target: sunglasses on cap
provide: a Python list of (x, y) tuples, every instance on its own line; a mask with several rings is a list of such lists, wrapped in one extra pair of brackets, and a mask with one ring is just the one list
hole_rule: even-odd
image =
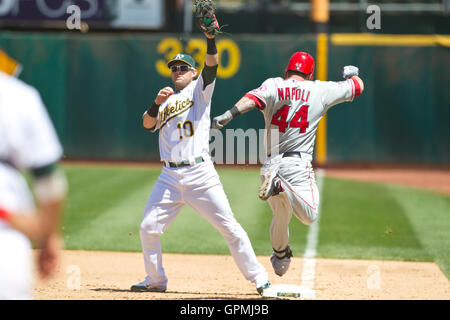
[(171, 71), (174, 73), (178, 71), (186, 72), (192, 69), (190, 66), (186, 65), (180, 65), (176, 66), (172, 66), (171, 68)]

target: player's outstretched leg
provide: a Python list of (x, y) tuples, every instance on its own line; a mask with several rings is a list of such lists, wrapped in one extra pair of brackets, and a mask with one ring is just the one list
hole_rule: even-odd
[(309, 225), (317, 219), (318, 213), (319, 193), (313, 175), (312, 170), (308, 163), (292, 159), (283, 159), (280, 165), (276, 169), (278, 174), (269, 173), (274, 166), (265, 170), (262, 175), (263, 183), (265, 178), (273, 179), (276, 191), (278, 195), (272, 194), (267, 200), (272, 209), (273, 217), (270, 231), (272, 247), (274, 251), (270, 259), (276, 275), (283, 276), (287, 271), (291, 262), (292, 252), (289, 247), (289, 224), (293, 213), (304, 224)]
[(275, 273), (279, 276), (284, 275), (287, 271), (291, 262), (292, 252), (289, 247), (289, 224), (292, 217), (292, 210), (287, 195), (283, 192), (276, 196), (271, 197), (267, 200), (273, 212), (273, 217), (270, 229), (270, 236), (273, 253), (270, 259), (272, 265)]
[(281, 187), (288, 198), (292, 210), (297, 218), (305, 225), (309, 225), (316, 221), (318, 216), (319, 200), (319, 191), (314, 177), (314, 173), (309, 162), (290, 162), (282, 163), (277, 176), (281, 183)]

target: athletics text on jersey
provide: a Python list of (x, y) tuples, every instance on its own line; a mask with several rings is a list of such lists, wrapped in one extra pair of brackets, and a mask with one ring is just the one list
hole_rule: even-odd
[(194, 159), (199, 156), (209, 154), (209, 140), (210, 118), (211, 99), (213, 94), (215, 84), (215, 80), (204, 88), (203, 78), (200, 73), (199, 77), (182, 90), (173, 94), (160, 106), (156, 126), (152, 131), (160, 130), (159, 135), (159, 145), (161, 160), (175, 162), (190, 160)]

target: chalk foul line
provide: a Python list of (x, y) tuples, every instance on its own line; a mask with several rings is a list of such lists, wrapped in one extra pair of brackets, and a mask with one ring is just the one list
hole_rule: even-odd
[[(317, 252), (319, 230), (319, 226), (320, 214), (319, 214), (317, 220), (311, 225), (310, 225), (307, 237), (307, 242), (305, 251), (303, 255), (304, 260), (303, 265), (303, 269), (301, 279), (301, 286), (307, 289), (303, 297), (311, 299), (315, 299), (315, 279), (316, 259), (315, 259)], [(319, 168), (316, 172), (317, 183), (319, 190), (319, 195), (321, 199), (323, 184), (324, 170)], [(320, 213), (320, 205), (323, 201), (320, 201), (319, 206), (319, 213)]]

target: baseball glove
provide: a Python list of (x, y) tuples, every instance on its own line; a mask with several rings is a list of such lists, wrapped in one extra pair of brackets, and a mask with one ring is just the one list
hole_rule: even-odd
[(221, 33), (220, 27), (215, 14), (216, 10), (216, 6), (212, 0), (195, 0), (193, 7), (194, 17), (196, 24), (200, 30), (200, 31), (209, 35), (214, 36)]

